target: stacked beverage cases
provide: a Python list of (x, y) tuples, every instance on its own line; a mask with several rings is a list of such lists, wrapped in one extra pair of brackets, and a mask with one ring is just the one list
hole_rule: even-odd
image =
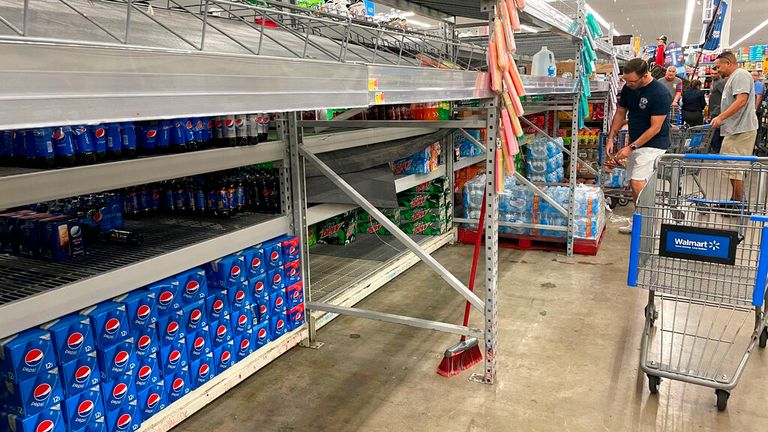
[(123, 122), (88, 125), (79, 125), (2, 131), (0, 138), (0, 165), (17, 166), (39, 168), (68, 167), (134, 157), (138, 154), (147, 155), (192, 151), (213, 147), (229, 147), (251, 145), (267, 141), (270, 123), (270, 114), (242, 114), (214, 117), (184, 118), (143, 122)]
[(0, 424), (0, 430), (20, 432), (97, 432), (136, 431), (142, 423), (270, 342), (301, 326), (304, 321), (304, 297), (300, 260), (300, 246), (297, 238), (283, 236), (144, 287), (0, 341)]
[[(526, 150), (526, 158), (527, 178), (533, 182), (552, 183), (558, 183), (564, 181), (563, 153), (560, 147), (546, 138), (537, 138), (525, 146)], [(554, 138), (562, 145), (562, 137)]]

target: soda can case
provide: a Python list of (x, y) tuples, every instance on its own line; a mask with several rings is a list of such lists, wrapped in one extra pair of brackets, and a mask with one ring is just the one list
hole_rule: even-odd
[(136, 400), (137, 394), (137, 390), (135, 386), (135, 378), (134, 371), (130, 371), (119, 376), (113, 381), (101, 383), (101, 391), (106, 411), (113, 411), (123, 406), (128, 403)]
[(174, 373), (180, 369), (188, 365), (188, 357), (186, 345), (186, 338), (183, 338), (178, 341), (169, 345), (161, 347), (159, 361), (162, 371), (162, 376), (167, 376)]
[(181, 300), (179, 292), (180, 284), (178, 280), (172, 277), (163, 280), (150, 285), (146, 289), (151, 292), (155, 293), (155, 295), (157, 306), (158, 317), (161, 318), (180, 308), (181, 306)]
[(61, 403), (61, 407), (65, 423), (70, 431), (78, 431), (85, 428), (91, 423), (95, 422), (96, 420), (104, 417), (106, 413), (99, 386), (98, 385), (88, 389), (80, 394), (67, 398)]
[(224, 290), (216, 290), (211, 293), (206, 300), (207, 309), (209, 322), (217, 321), (226, 316), (230, 315), (231, 310), (228, 295), (228, 291)]
[(64, 395), (60, 381), (60, 377), (58, 369), (52, 369), (41, 373), (34, 377), (18, 383), (13, 383), (8, 380), (0, 390), (0, 407), (2, 410), (23, 416), (30, 416), (40, 412), (53, 405), (59, 404), (63, 400)]
[(270, 317), (270, 333), (273, 341), (275, 340), (283, 335), (287, 333), (288, 329), (287, 330), (286, 316), (285, 312)]
[(219, 289), (227, 289), (240, 286), (245, 279), (245, 262), (242, 255), (232, 255), (213, 261), (206, 266), (206, 274), (209, 287)]
[(80, 314), (90, 317), (91, 325), (96, 346), (101, 350), (114, 346), (131, 334), (128, 322), (128, 317), (125, 305), (115, 302), (107, 301), (81, 311)]
[(271, 271), (280, 268), (283, 264), (283, 256), (282, 245), (280, 241), (276, 240), (272, 240), (264, 244), (264, 258), (266, 262), (266, 267), (268, 271)]
[(253, 330), (249, 329), (234, 339), (235, 353), (235, 363), (240, 361), (255, 351), (254, 347), (253, 340), (254, 337)]
[(189, 367), (185, 367), (180, 369), (175, 373), (165, 377), (166, 399), (168, 405), (169, 405), (185, 395), (191, 390), (189, 379)]
[(137, 366), (137, 362), (135, 352), (135, 343), (133, 338), (130, 338), (112, 347), (102, 350), (97, 351), (99, 362), (99, 368), (101, 372), (101, 379), (108, 382), (116, 379), (121, 375), (133, 369)]
[(142, 421), (144, 422), (160, 411), (166, 408), (167, 404), (166, 399), (165, 381), (161, 380), (160, 381), (146, 388), (138, 393), (138, 405)]
[(190, 363), (191, 384), (192, 389), (196, 389), (212, 379), (212, 377), (216, 375), (213, 353), (209, 353)]
[(270, 333), (270, 322), (266, 320), (255, 326), (252, 331), (253, 335), (253, 349), (256, 350), (268, 344), (271, 340)]
[(249, 280), (250, 291), (252, 302), (254, 303), (258, 302), (258, 300), (263, 298), (267, 300), (269, 292), (266, 283), (267, 274), (263, 274), (259, 276)]
[(266, 321), (268, 322), (270, 317), (270, 299), (267, 295), (266, 298), (259, 299), (259, 300), (256, 306), (257, 314), (257, 320), (259, 324)]
[(141, 419), (137, 401), (135, 400), (131, 402), (128, 402), (117, 409), (112, 411), (107, 411), (106, 418), (107, 428), (108, 432), (132, 432), (138, 430), (141, 425)]
[(305, 321), (305, 308), (303, 303), (299, 305), (294, 307), (287, 312), (287, 323), (288, 331), (292, 331), (301, 326)]
[(274, 293), (270, 294), (270, 299), (269, 308), (271, 316), (275, 316), (286, 311), (286, 290), (281, 290)]
[(205, 299), (201, 299), (187, 305), (183, 309), (183, 330), (185, 335), (196, 332), (200, 329), (208, 326), (207, 312)]
[(152, 354), (142, 360), (141, 360), (134, 371), (135, 380), (134, 380), (137, 392), (139, 392), (157, 383), (162, 381), (161, 371), (157, 354)]
[(92, 352), (84, 356), (66, 363), (62, 364), (59, 368), (64, 393), (66, 397), (74, 396), (101, 382), (101, 374), (98, 362), (97, 352)]
[(114, 298), (113, 301), (124, 304), (125, 306), (130, 328), (133, 335), (158, 321), (158, 315), (156, 297), (156, 293), (145, 290), (136, 290), (130, 293)]
[(17, 432), (66, 432), (67, 428), (61, 410), (60, 405), (54, 405), (39, 413), (28, 417), (23, 417), (8, 413), (0, 412), (0, 429), (4, 431), (7, 430)]
[(189, 304), (199, 300), (205, 300), (208, 294), (208, 288), (205, 270), (197, 268), (187, 271), (175, 276), (179, 282), (181, 299), (183, 304)]
[(231, 322), (233, 334), (235, 338), (241, 335), (248, 330), (252, 329), (253, 321), (252, 312), (251, 308), (247, 308), (240, 311), (234, 312), (231, 316)]
[(285, 287), (283, 279), (283, 269), (279, 268), (268, 272), (267, 280), (268, 290), (270, 294), (281, 290)]
[(210, 324), (210, 334), (212, 346), (214, 350), (233, 340), (233, 334), (231, 326), (231, 320), (229, 316), (227, 316), (218, 321)]
[(262, 275), (266, 272), (266, 265), (264, 261), (264, 250), (262, 246), (258, 245), (245, 249), (242, 254), (247, 271), (247, 278), (252, 279)]
[(304, 299), (303, 282), (300, 281), (286, 288), (286, 300), (287, 308), (290, 309), (304, 303)]
[(300, 261), (296, 261), (290, 262), (285, 264), (283, 270), (283, 276), (286, 285), (291, 285), (301, 281), (302, 280), (301, 269)]
[(227, 291), (230, 309), (233, 313), (239, 310), (243, 310), (247, 308), (252, 304), (251, 293), (248, 282), (244, 281), (236, 286), (228, 288)]
[(42, 371), (56, 367), (56, 359), (50, 333), (41, 329), (29, 329), (0, 341), (0, 377), (17, 383), (33, 377)]
[(298, 237), (289, 236), (285, 236), (279, 239), (282, 246), (282, 250), (283, 258), (284, 263), (289, 263), (298, 260), (300, 257), (300, 243)]
[(224, 344), (214, 350), (213, 355), (214, 360), (216, 368), (216, 375), (220, 374), (229, 368), (234, 362), (235, 347), (234, 342), (231, 340)]
[(64, 364), (95, 351), (95, 344), (89, 318), (78, 314), (72, 314), (45, 324), (40, 327), (50, 333), (52, 342), (58, 364)]
[(188, 350), (188, 357), (190, 364), (203, 356), (212, 352), (212, 345), (209, 327), (204, 327), (194, 333), (187, 335), (186, 345)]
[(136, 343), (136, 356), (139, 361), (159, 351), (159, 342), (158, 337), (157, 324), (152, 324), (136, 332), (134, 336)]
[(77, 430), (70, 430), (70, 432), (107, 432), (106, 419), (106, 415), (105, 415), (98, 419), (95, 419), (87, 424), (85, 427)]
[(160, 318), (158, 325), (158, 337), (159, 345), (161, 349), (165, 346), (175, 343), (184, 338), (185, 334), (184, 327), (184, 319), (185, 315), (183, 310), (177, 310), (170, 314)]

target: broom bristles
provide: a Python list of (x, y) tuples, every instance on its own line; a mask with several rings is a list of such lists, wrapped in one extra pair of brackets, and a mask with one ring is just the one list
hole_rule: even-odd
[(483, 359), (482, 354), (478, 345), (475, 344), (462, 351), (451, 352), (447, 352), (437, 369), (437, 373), (445, 377), (450, 377), (458, 374), (462, 371), (471, 367), (478, 363)]

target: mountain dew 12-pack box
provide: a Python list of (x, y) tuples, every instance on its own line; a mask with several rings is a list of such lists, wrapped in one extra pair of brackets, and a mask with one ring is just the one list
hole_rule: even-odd
[(356, 209), (318, 223), (315, 230), (318, 243), (342, 245), (346, 245), (354, 241), (357, 228)]

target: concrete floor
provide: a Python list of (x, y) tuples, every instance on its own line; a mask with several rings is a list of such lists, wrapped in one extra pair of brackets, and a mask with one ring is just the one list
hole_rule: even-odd
[[(713, 390), (665, 380), (657, 397), (649, 394), (645, 377), (637, 369), (646, 293), (625, 286), (629, 238), (616, 232), (617, 226), (609, 224), (607, 236), (597, 257), (569, 257), (549, 252), (502, 250), (500, 262), (499, 339), (497, 384), (490, 386), (467, 381), (472, 372), (482, 372), (482, 364), (449, 380), (434, 373), (446, 347), (458, 341), (456, 336), (348, 317), (339, 318), (320, 331), (321, 349), (295, 348), (177, 427), (176, 431), (228, 432), (237, 430), (254, 431), (655, 431), (750, 431), (766, 424), (768, 398), (763, 379), (768, 371), (768, 359), (763, 351), (755, 352), (724, 413), (717, 413)], [(462, 299), (421, 263), (361, 303), (361, 307), (451, 322), (459, 322), (463, 307)], [(457, 245), (443, 248), (434, 256), (463, 280), (468, 279), (472, 247)], [(474, 315), (473, 324), (480, 327), (482, 318)]]

